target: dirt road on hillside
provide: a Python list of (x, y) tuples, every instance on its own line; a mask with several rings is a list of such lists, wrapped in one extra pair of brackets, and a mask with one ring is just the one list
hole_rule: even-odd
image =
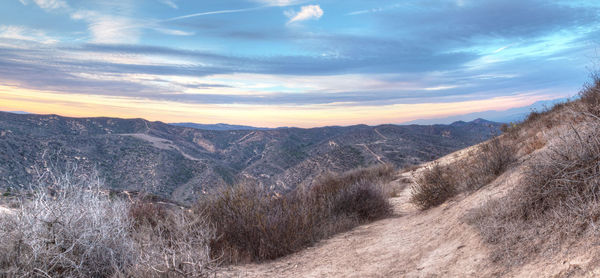
[[(518, 182), (518, 177), (524, 168), (516, 167), (501, 176), (489, 185), (467, 196), (460, 195), (440, 206), (426, 211), (419, 211), (409, 202), (410, 194), (410, 186), (405, 186), (397, 198), (390, 199), (395, 209), (392, 217), (361, 226), (318, 243), (314, 246), (275, 261), (229, 267), (219, 273), (219, 277), (499, 277), (600, 277), (600, 271), (586, 250), (570, 250), (570, 254), (562, 253), (553, 257), (540, 257), (523, 266), (515, 267), (509, 270), (506, 266), (495, 264), (489, 260), (489, 245), (483, 242), (475, 229), (462, 220), (470, 210), (478, 207), (486, 201), (503, 195)], [(443, 164), (469, 153), (464, 150), (440, 159)]]
[(321, 242), (315, 246), (273, 262), (232, 267), (222, 274), (226, 277), (397, 277), (468, 276), (475, 277), (480, 275), (486, 260), (486, 250), (473, 229), (459, 220), (464, 209), (454, 202), (432, 210), (428, 213), (421, 213), (409, 203), (410, 189), (407, 185), (402, 191), (399, 197), (390, 199), (395, 209), (393, 217), (361, 226)]

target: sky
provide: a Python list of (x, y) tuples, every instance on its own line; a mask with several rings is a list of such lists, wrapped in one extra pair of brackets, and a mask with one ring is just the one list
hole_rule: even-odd
[(401, 123), (418, 119), (444, 118), (469, 113), (526, 106), (538, 101), (575, 96), (596, 68), (600, 34), (600, 1), (493, 0), (379, 0), (310, 1), (300, 0), (102, 0), (3, 0), (0, 4), (0, 110), (83, 117), (104, 116), (158, 120), (165, 122), (227, 123), (269, 127), (287, 126), (308, 127), (336, 125)]

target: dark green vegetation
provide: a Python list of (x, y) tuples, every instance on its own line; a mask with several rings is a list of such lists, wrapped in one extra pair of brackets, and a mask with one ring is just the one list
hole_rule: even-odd
[(199, 200), (195, 210), (201, 214), (205, 214), (210, 222), (214, 224), (218, 236), (211, 244), (212, 256), (228, 262), (243, 262), (275, 259), (297, 251), (319, 240), (361, 224), (381, 218), (391, 213), (391, 206), (388, 200), (387, 186), (395, 177), (395, 169), (390, 166), (379, 166), (366, 169), (360, 169), (337, 176), (329, 175), (322, 177), (311, 188), (300, 188), (282, 195), (273, 194), (269, 189), (252, 184), (243, 184), (232, 187), (221, 187)]
[(486, 139), (500, 128), (498, 124), (480, 120), (467, 123), (459, 122), (449, 125), (417, 126), (384, 125), (373, 127), (362, 125), (346, 127), (328, 127), (308, 129), (288, 128), (265, 130), (234, 130), (220, 131), (195, 129), (136, 119), (96, 118), (70, 118), (53, 115), (21, 115), (0, 112), (0, 189), (10, 187), (17, 189), (29, 184), (37, 173), (45, 169), (47, 161), (74, 161), (84, 168), (96, 168), (110, 189), (144, 191), (178, 201), (190, 203), (211, 188), (239, 183), (254, 183), (271, 187), (270, 189), (282, 192), (293, 190), (296, 186), (311, 184), (316, 177), (330, 171), (339, 173), (360, 167), (365, 167), (383, 162), (399, 167), (428, 161)]

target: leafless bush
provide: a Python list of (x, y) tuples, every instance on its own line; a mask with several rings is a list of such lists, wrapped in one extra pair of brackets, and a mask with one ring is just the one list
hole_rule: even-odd
[(369, 221), (388, 215), (391, 211), (384, 188), (380, 183), (392, 176), (392, 170), (381, 168), (368, 169), (364, 169), (337, 176), (332, 175), (322, 178), (312, 188), (302, 188), (284, 195), (278, 195), (254, 184), (243, 184), (232, 187), (224, 187), (207, 196), (199, 202), (196, 209), (205, 212), (210, 220), (216, 227), (218, 238), (211, 243), (213, 257), (221, 257), (225, 262), (259, 261), (277, 258), (299, 250), (316, 241), (352, 227), (362, 222)]
[(27, 199), (22, 199), (19, 207), (14, 214), (7, 216), (0, 221), (0, 268), (3, 275), (25, 277), (109, 277), (123, 272), (135, 259), (133, 242), (129, 236), (130, 225), (127, 216), (127, 204), (118, 200), (111, 200), (100, 190), (101, 183), (97, 176), (78, 173), (76, 166), (70, 165), (65, 172), (44, 172), (39, 181), (39, 186), (31, 190)]
[(416, 179), (414, 184), (411, 189), (411, 197), (410, 201), (418, 207), (423, 210), (440, 205), (448, 199), (456, 195), (458, 191), (457, 186), (456, 173), (452, 170), (451, 166), (436, 164), (430, 168), (424, 169), (421, 175)]
[(600, 218), (600, 124), (594, 120), (587, 124), (574, 127), (563, 136), (559, 137), (549, 149), (534, 160), (530, 162), (519, 186), (502, 199), (491, 201), (471, 214), (469, 221), (479, 228), (485, 240), (497, 247), (492, 255), (494, 259), (512, 264), (519, 264), (528, 257), (556, 246), (568, 239), (577, 238), (586, 234), (599, 232), (598, 225)]
[[(135, 240), (137, 253), (136, 265), (129, 270), (130, 276), (135, 277), (205, 277), (214, 272), (211, 268), (213, 262), (210, 257), (209, 242), (215, 239), (214, 232), (209, 226), (203, 216), (181, 209), (167, 209), (151, 203), (133, 204), (130, 214), (138, 217), (134, 222), (136, 227), (133, 236)], [(141, 209), (148, 213), (141, 214)]]
[(0, 215), (0, 277), (19, 277), (204, 277), (211, 273), (212, 262), (209, 257), (209, 241), (214, 239), (214, 232), (206, 223), (203, 216), (178, 209), (164, 208), (150, 202), (136, 202), (131, 206), (123, 199), (110, 197), (96, 174), (77, 169), (76, 165), (65, 163), (63, 172), (58, 168), (42, 172), (37, 184), (29, 191), (20, 194), (19, 206), (13, 213)]

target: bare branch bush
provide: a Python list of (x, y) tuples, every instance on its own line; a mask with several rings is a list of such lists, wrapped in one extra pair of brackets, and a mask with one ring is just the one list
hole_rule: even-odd
[(178, 208), (162, 208), (150, 202), (136, 202), (131, 205), (124, 199), (109, 196), (96, 172), (78, 169), (76, 164), (55, 164), (40, 173), (37, 183), (28, 191), (21, 194), (19, 206), (13, 213), (0, 215), (0, 277), (19, 277), (205, 277), (213, 273), (209, 245), (210, 240), (214, 239), (214, 233), (203, 216)]
[(110, 200), (101, 190), (102, 183), (96, 174), (80, 174), (75, 164), (68, 164), (64, 171), (44, 171), (38, 180), (38, 184), (21, 199), (19, 207), (14, 214), (7, 216), (0, 221), (0, 268), (3, 275), (25, 277), (108, 277), (124, 271), (134, 260), (134, 245), (129, 235), (130, 225), (127, 216), (128, 205), (120, 200)]
[[(131, 268), (130, 273), (131, 277), (207, 277), (213, 272), (213, 261), (210, 257), (210, 250), (209, 245), (210, 241), (215, 239), (215, 234), (206, 221), (205, 217), (187, 210), (178, 208), (172, 209), (161, 208), (160, 205), (136, 201), (132, 206), (130, 212), (138, 212), (135, 214), (131, 214), (135, 228), (132, 236), (135, 240), (138, 258), (135, 266)], [(140, 210), (150, 212), (140, 216)]]

